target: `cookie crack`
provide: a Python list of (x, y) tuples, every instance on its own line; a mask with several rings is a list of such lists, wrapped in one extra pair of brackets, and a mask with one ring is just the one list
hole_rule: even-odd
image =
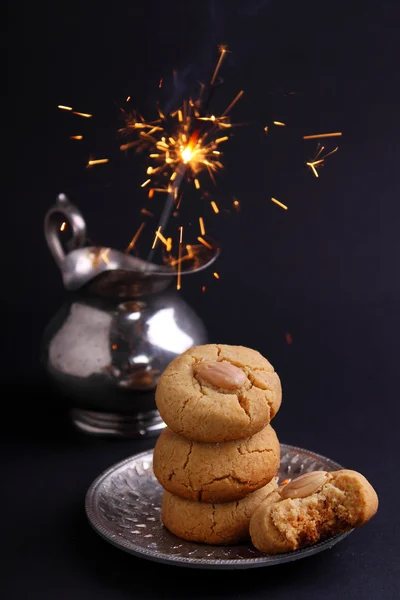
[(184, 471), (187, 467), (189, 462), (190, 456), (192, 452), (193, 448), (193, 441), (190, 442), (190, 446), (184, 465), (183, 464), (183, 469)]
[(173, 470), (169, 475), (167, 480), (169, 481), (173, 480), (172, 479), (176, 474), (175, 470)]
[[(269, 388), (262, 388), (256, 385), (250, 377), (251, 376), (248, 376), (249, 380), (251, 383), (251, 388), (249, 389), (255, 388), (263, 392), (267, 392), (274, 393), (274, 390)], [(274, 404), (272, 400), (267, 397), (269, 396), (265, 396), (266, 403), (267, 403), (270, 411), (271, 413), (274, 409)]]
[[(183, 430), (182, 426), (182, 422), (183, 412), (185, 408), (189, 402), (193, 402), (193, 398), (189, 397), (183, 401), (183, 403), (177, 413), (178, 417), (180, 421), (181, 426), (181, 430)], [(199, 399), (205, 395), (203, 393), (195, 399), (195, 401), (196, 403)]]
[(245, 397), (244, 399), (241, 393), (240, 392), (237, 394), (237, 398), (239, 405), (244, 412), (247, 416), (249, 420), (249, 423), (253, 422), (249, 411), (243, 403), (247, 402), (246, 401)]
[(248, 483), (248, 480), (239, 478), (232, 475), (223, 475), (225, 476), (215, 477), (208, 481), (203, 484), (205, 486), (210, 485), (216, 482), (227, 480), (233, 481), (234, 482), (240, 484)]
[(249, 450), (247, 448), (245, 449), (240, 448), (242, 447), (237, 447), (237, 452), (238, 450), (239, 454), (244, 455), (256, 453), (262, 454), (265, 453), (275, 453), (274, 449), (272, 448), (259, 449)]
[[(270, 371), (264, 367), (255, 367), (251, 365), (244, 363), (242, 363), (237, 360), (222, 356), (221, 361), (229, 362), (232, 365), (247, 371), (249, 372), (254, 371), (261, 371), (266, 373), (271, 374), (275, 372), (275, 369), (274, 369), (271, 364), (271, 371)], [(217, 355), (220, 356), (220, 353)]]
[(269, 388), (266, 383), (264, 387), (257, 386), (255, 382), (254, 381), (254, 377), (252, 373), (250, 372), (247, 376), (252, 385), (252, 387), (254, 387), (262, 391), (268, 391), (272, 392), (274, 391), (272, 387), (270, 386)]

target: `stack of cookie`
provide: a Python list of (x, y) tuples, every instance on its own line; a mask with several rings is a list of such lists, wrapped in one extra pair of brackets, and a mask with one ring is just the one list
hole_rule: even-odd
[(175, 535), (188, 540), (212, 544), (229, 544), (241, 542), (249, 538), (249, 522), (252, 514), (269, 493), (278, 487), (276, 475), (281, 457), (278, 438), (269, 423), (280, 407), (282, 395), (280, 381), (271, 364), (256, 351), (239, 346), (217, 345), (205, 345), (191, 348), (171, 362), (160, 378), (156, 393), (156, 405), (167, 426), (157, 441), (154, 451), (153, 466), (155, 475), (164, 489), (162, 517), (165, 526)]

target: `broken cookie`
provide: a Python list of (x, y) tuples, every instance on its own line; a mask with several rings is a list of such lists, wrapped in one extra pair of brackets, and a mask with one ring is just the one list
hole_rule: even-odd
[(272, 554), (282, 553), (299, 549), (364, 524), (376, 514), (378, 507), (378, 498), (376, 492), (364, 476), (352, 470), (341, 470), (334, 472), (317, 471), (304, 474), (273, 492), (260, 504), (253, 514), (250, 523), (250, 533), (253, 544), (260, 551)]

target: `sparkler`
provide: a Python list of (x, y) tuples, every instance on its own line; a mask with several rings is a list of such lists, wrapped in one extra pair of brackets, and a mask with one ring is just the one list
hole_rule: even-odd
[[(204, 173), (216, 185), (215, 174), (223, 168), (223, 144), (230, 139), (230, 131), (233, 126), (229, 114), (245, 92), (241, 89), (223, 112), (218, 116), (211, 112), (210, 105), (220, 70), (228, 50), (226, 46), (220, 46), (218, 61), (208, 84), (202, 84), (197, 98), (190, 97), (179, 107), (166, 114), (157, 106), (158, 117), (148, 121), (135, 110), (128, 112), (121, 108), (125, 124), (118, 132), (121, 138), (120, 151), (134, 150), (145, 153), (148, 163), (146, 171), (147, 177), (139, 187), (146, 189), (148, 199), (160, 194), (164, 204), (154, 232), (153, 242), (147, 258), (148, 264), (152, 261), (155, 252), (160, 246), (164, 262), (177, 270), (177, 289), (181, 289), (182, 263), (189, 263), (195, 269), (197, 258), (206, 247), (209, 251), (218, 250), (215, 242), (207, 240), (204, 217), (198, 216), (199, 230), (198, 245), (186, 245), (187, 254), (183, 255), (183, 226), (178, 227), (177, 257), (172, 255), (173, 237), (168, 236), (167, 230), (171, 217), (178, 217), (182, 201), (187, 196), (183, 189), (188, 183), (192, 188), (192, 194), (208, 200), (212, 212), (217, 216), (220, 212), (218, 205), (203, 188), (202, 178)], [(317, 151), (313, 159), (306, 162), (315, 177), (319, 177), (319, 170), (326, 158), (338, 151), (337, 147), (323, 155), (325, 148), (318, 143)], [(143, 221), (124, 252), (130, 253), (135, 248), (145, 226)], [(304, 140), (338, 137), (342, 136), (342, 132), (303, 135)], [(58, 105), (59, 109), (84, 118), (92, 118), (91, 113), (83, 113), (65, 105)], [(90, 158), (86, 166), (91, 167), (109, 162), (108, 158)], [(272, 196), (270, 200), (286, 211), (289, 207)], [(279, 129), (285, 128), (287, 123), (272, 120), (272, 125)], [(233, 197), (232, 207), (236, 212), (240, 211), (240, 202)], [(140, 212), (150, 218), (155, 217), (154, 213), (143, 207)], [(83, 135), (71, 135), (70, 140), (83, 140)], [(109, 261), (106, 250), (101, 256), (105, 263)], [(213, 272), (214, 279), (220, 279), (219, 273)], [(267, 135), (270, 127), (266, 125), (263, 129)], [(126, 96), (125, 103), (131, 102), (131, 96)], [(162, 77), (157, 87), (163, 87)]]
[[(172, 214), (177, 217), (183, 197), (183, 185), (187, 183), (193, 185), (196, 194), (201, 188), (200, 176), (205, 172), (215, 185), (214, 174), (223, 168), (221, 145), (229, 139), (228, 131), (232, 126), (229, 113), (244, 94), (243, 89), (238, 93), (219, 117), (211, 113), (209, 105), (223, 60), (228, 50), (222, 45), (218, 61), (208, 86), (203, 85), (197, 98), (190, 98), (166, 115), (158, 107), (158, 118), (147, 122), (136, 110), (129, 114), (124, 111), (125, 119), (124, 127), (119, 130), (120, 135), (125, 138), (120, 148), (123, 152), (132, 148), (140, 152), (145, 152), (150, 164), (146, 170), (148, 177), (140, 186), (149, 188), (149, 197), (161, 192), (167, 195), (157, 226), (153, 244), (146, 261), (152, 261), (161, 232), (165, 232)], [(204, 239), (205, 231), (203, 218), (199, 217), (201, 244), (212, 250), (216, 247)], [(166, 261), (171, 265), (177, 265), (178, 270), (183, 259), (180, 255), (176, 261), (167, 256)], [(218, 214), (220, 210), (213, 199), (210, 203), (213, 213)], [(173, 244), (163, 243), (167, 252)], [(164, 183), (167, 177), (168, 184)]]

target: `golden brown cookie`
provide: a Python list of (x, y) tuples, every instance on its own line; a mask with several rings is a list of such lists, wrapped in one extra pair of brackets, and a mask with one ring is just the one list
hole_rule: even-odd
[(276, 474), (280, 460), (280, 448), (278, 439), (272, 427), (268, 425), (259, 432), (246, 439), (215, 444), (194, 442), (178, 435), (168, 428), (164, 430), (158, 439), (154, 449), (153, 462), (154, 473), (161, 485), (171, 493), (192, 500), (217, 503), (237, 500), (267, 484)]
[(219, 545), (235, 544), (249, 539), (249, 521), (254, 511), (269, 493), (277, 487), (276, 477), (270, 483), (238, 501), (216, 504), (191, 501), (169, 493), (165, 490), (162, 505), (162, 519), (165, 526), (174, 534), (181, 538), (191, 541)]
[(340, 470), (332, 473), (321, 471), (304, 474), (270, 494), (255, 511), (250, 521), (250, 533), (253, 544), (260, 551), (272, 554), (287, 552), (309, 545), (364, 524), (375, 515), (378, 507), (378, 498), (376, 492), (363, 475), (352, 470)]
[(257, 351), (239, 346), (234, 346), (210, 344), (191, 348), (172, 361), (165, 370), (160, 378), (156, 392), (156, 403), (161, 416), (167, 425), (176, 433), (194, 441), (215, 443), (245, 438), (255, 434), (268, 424), (280, 407), (282, 395), (280, 380), (271, 364)]

